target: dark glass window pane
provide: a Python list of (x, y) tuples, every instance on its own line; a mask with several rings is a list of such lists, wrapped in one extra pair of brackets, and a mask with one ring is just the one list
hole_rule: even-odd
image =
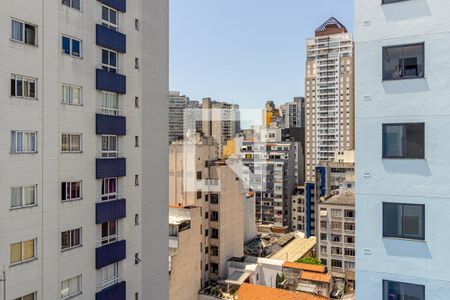
[(64, 182), (62, 182), (61, 187), (61, 198), (62, 200), (66, 200), (66, 183)]
[(403, 233), (405, 237), (418, 238), (424, 238), (423, 229), (423, 206), (417, 205), (403, 205)]
[(30, 92), (30, 96), (31, 98), (35, 98), (36, 97), (35, 88), (35, 82), (31, 81), (29, 83)]
[(406, 124), (406, 158), (424, 158), (424, 123), (420, 124)]
[(399, 283), (395, 282), (387, 281), (382, 282), (384, 283), (384, 287), (383, 300), (403, 300), (401, 296), (401, 288)]
[(72, 0), (72, 7), (75, 9), (80, 10), (81, 8), (81, 1), (79, 0)]
[(23, 83), (22, 79), (18, 79), (20, 80), (16, 80), (16, 96), (20, 96), (19, 97), (23, 96)]
[(116, 12), (112, 10), (110, 12), (110, 21), (109, 19), (110, 23), (111, 23), (116, 25), (117, 23), (117, 21)]
[(390, 125), (383, 125), (383, 158), (401, 157), (405, 156), (404, 155), (404, 143), (403, 145), (404, 137), (404, 126), (401, 124), (394, 124)]
[(102, 237), (107, 237), (109, 235), (108, 232), (108, 223), (102, 223), (101, 228), (102, 226)]
[(424, 72), (425, 68), (424, 63), (424, 44), (416, 44), (414, 45), (406, 45), (386, 47), (383, 48), (383, 80), (393, 80), (407, 78), (417, 78), (424, 77)]
[(117, 66), (116, 53), (112, 52), (110, 52), (110, 65), (115, 67)]
[(404, 78), (417, 77), (423, 77), (424, 65), (424, 48), (423, 43), (419, 45), (409, 45), (404, 47), (403, 52), (404, 74)]
[(102, 19), (106, 21), (108, 21), (108, 8), (104, 6), (102, 6)]
[(401, 226), (402, 228), (402, 214), (401, 205), (393, 203), (383, 203), (383, 235), (390, 237), (400, 237), (402, 234)]
[(406, 283), (402, 283), (402, 291), (404, 295), (404, 300), (425, 300), (425, 287), (422, 285), (410, 284)]
[(32, 45), (35, 45), (36, 43), (35, 41), (36, 37), (36, 27), (28, 24), (25, 24), (25, 43)]
[(403, 76), (401, 68), (402, 68), (402, 55), (403, 51), (401, 47), (388, 47), (383, 49), (383, 79), (386, 80), (399, 79)]
[(63, 36), (62, 39), (62, 47), (64, 54), (70, 54), (70, 39), (66, 37)]
[(62, 4), (65, 5), (70, 6), (70, 0), (62, 0)]
[(64, 231), (66, 232), (62, 232), (61, 237), (61, 243), (62, 249), (66, 249), (66, 248), (70, 247), (69, 236), (69, 231)]
[(72, 55), (78, 57), (80, 57), (80, 41), (76, 40), (72, 40)]
[(109, 54), (107, 50), (103, 49), (102, 50), (102, 63), (108, 65), (109, 63)]
[(11, 79), (11, 94), (12, 96), (16, 96), (16, 83), (15, 79)]

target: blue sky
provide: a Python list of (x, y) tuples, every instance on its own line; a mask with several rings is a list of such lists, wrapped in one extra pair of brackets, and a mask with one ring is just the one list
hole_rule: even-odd
[(304, 96), (304, 82), (305, 39), (314, 35), (314, 30), (330, 17), (334, 16), (344, 24), (349, 30), (353, 32), (353, 0), (170, 0), (170, 89), (180, 91), (196, 101), (206, 97), (240, 104), (244, 108), (262, 108), (266, 100), (272, 100), (278, 103), (286, 102), (296, 96)]

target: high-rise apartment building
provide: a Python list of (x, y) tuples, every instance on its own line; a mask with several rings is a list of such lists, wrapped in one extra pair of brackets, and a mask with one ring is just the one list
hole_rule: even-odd
[(357, 255), (356, 260), (357, 300), (388, 299), (448, 299), (450, 291), (450, 273), (447, 267), (450, 263), (448, 252), (449, 240), (447, 231), (450, 206), (448, 199), (450, 188), (448, 184), (450, 159), (447, 149), (449, 118), (448, 96), (450, 92), (448, 77), (450, 68), (447, 62), (450, 33), (450, 2), (437, 0), (419, 1), (377, 0), (356, 0), (356, 72), (357, 76), (356, 93), (357, 104), (356, 187)]
[(280, 111), (281, 109), (284, 124), (284, 128), (295, 128), (304, 127), (305, 121), (305, 110), (304, 112), (305, 106), (304, 107), (305, 101), (304, 97), (294, 97), (293, 102), (288, 102), (280, 106)]
[(210, 136), (216, 141), (218, 148), (218, 157), (222, 159), (223, 151), (223, 147), (227, 141), (233, 139), (240, 130), (240, 120), (239, 105), (216, 101), (213, 101), (209, 98), (202, 99), (201, 108), (202, 110), (201, 115), (202, 131), (205, 136)]
[(305, 159), (306, 181), (313, 182), (315, 175), (315, 168), (319, 162), (332, 159), (337, 150), (345, 150), (354, 149), (354, 72), (353, 43), (352, 36), (342, 24), (334, 18), (330, 18), (315, 31), (315, 36), (307, 40), (306, 52), (307, 52), (305, 79), (305, 122), (306, 154)]
[[(190, 137), (183, 142), (179, 141), (170, 145), (169, 164), (169, 205), (181, 207), (195, 206), (201, 208), (201, 220), (200, 228), (195, 228), (194, 233), (201, 235), (201, 245), (196, 245), (201, 257), (201, 289), (209, 283), (226, 277), (226, 261), (232, 257), (243, 255), (244, 241), (244, 214), (246, 210), (245, 202), (245, 196), (242, 192), (239, 179), (232, 169), (223, 162), (218, 161), (216, 152), (217, 146), (213, 138), (198, 134), (194, 137)], [(171, 275), (179, 271), (173, 268)]]
[(167, 173), (168, 1), (160, 0), (140, 1), (112, 0), (90, 1), (85, 0), (35, 1), (2, 1), (1, 19), (0, 96), (0, 196), (3, 200), (0, 206), (0, 265), (6, 267), (5, 287), (6, 299), (148, 299), (168, 299), (167, 228)]
[(169, 143), (183, 138), (184, 134), (185, 115), (185, 111), (188, 107), (190, 102), (189, 98), (183, 94), (182, 96), (180, 92), (172, 91), (169, 94)]

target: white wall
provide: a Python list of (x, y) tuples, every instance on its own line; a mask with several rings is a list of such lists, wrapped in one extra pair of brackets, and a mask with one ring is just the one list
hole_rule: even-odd
[[(426, 299), (446, 299), (450, 289), (450, 273), (446, 267), (450, 262), (447, 250), (450, 240), (446, 232), (450, 210), (448, 176), (448, 167), (450, 163), (448, 152), (450, 137), (450, 115), (448, 74), (450, 69), (447, 58), (450, 44), (450, 2), (438, 0), (413, 0), (380, 6), (381, 0), (356, 0), (356, 144), (357, 242), (357, 300), (381, 299), (382, 279), (422, 284), (426, 286)], [(382, 124), (391, 122), (425, 122), (425, 160), (382, 160)], [(382, 237), (382, 201), (425, 204), (426, 241), (412, 241), (386, 238)], [(425, 42), (425, 78), (382, 82), (382, 46)]]

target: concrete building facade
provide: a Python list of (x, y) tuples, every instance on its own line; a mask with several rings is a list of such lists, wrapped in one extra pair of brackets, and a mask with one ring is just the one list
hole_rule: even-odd
[(188, 97), (176, 91), (170, 91), (169, 94), (169, 142), (173, 142), (179, 139), (182, 139), (184, 135), (185, 121), (185, 111), (188, 107), (190, 102)]
[[(2, 54), (0, 61), (0, 137), (3, 142), (0, 146), (0, 197), (4, 200), (0, 206), (0, 265), (6, 267), (6, 299), (64, 299), (75, 297), (86, 299), (168, 299), (167, 260), (167, 146), (168, 35), (168, 1), (159, 0), (143, 1), (76, 1), (2, 1), (0, 33)], [(149, 123), (147, 115), (155, 116)]]
[(356, 5), (356, 84), (357, 113), (356, 118), (357, 135), (356, 156), (356, 219), (357, 223), (356, 260), (357, 299), (388, 299), (394, 297), (401, 299), (447, 299), (450, 292), (450, 273), (447, 267), (450, 263), (448, 252), (449, 239), (446, 231), (450, 206), (449, 201), (448, 168), (450, 161), (447, 151), (448, 147), (449, 107), (447, 101), (450, 90), (447, 80), (449, 68), (447, 62), (450, 32), (450, 2), (435, 0), (416, 1), (357, 0)]
[(280, 108), (284, 123), (284, 128), (295, 128), (304, 127), (305, 121), (305, 97), (294, 97), (293, 102), (288, 102), (280, 106)]
[(319, 161), (332, 160), (336, 151), (354, 149), (354, 72), (353, 43), (352, 36), (342, 24), (334, 18), (331, 18), (316, 30), (314, 37), (307, 40), (306, 53), (307, 51), (305, 78), (305, 126), (306, 148), (305, 162), (306, 172), (306, 181), (314, 183), (315, 169)]

